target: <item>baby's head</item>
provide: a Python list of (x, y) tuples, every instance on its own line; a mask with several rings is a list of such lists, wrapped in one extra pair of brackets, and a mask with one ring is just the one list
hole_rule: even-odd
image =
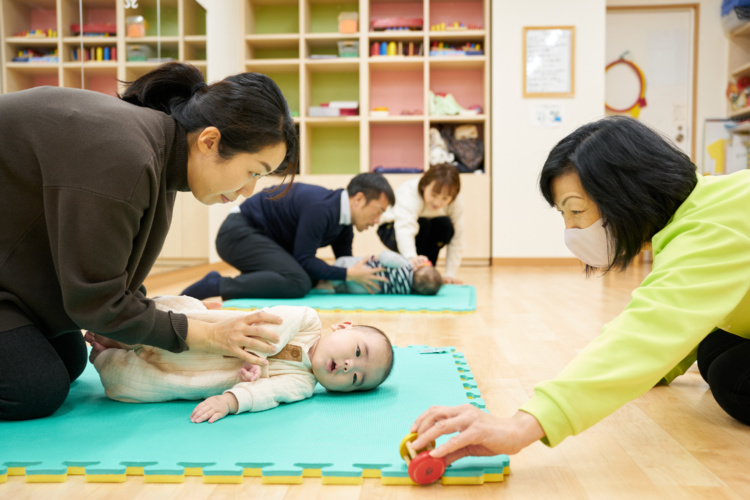
[(435, 267), (428, 265), (422, 265), (413, 270), (412, 288), (415, 294), (424, 295), (436, 295), (440, 289), (443, 283), (442, 277)]
[(378, 386), (386, 380), (390, 373), (393, 365), (393, 350), (391, 342), (382, 331), (372, 326), (354, 325), (350, 322), (343, 322), (332, 326), (332, 333), (322, 336), (310, 354), (313, 373), (318, 382), (329, 391), (346, 392), (370, 390)]

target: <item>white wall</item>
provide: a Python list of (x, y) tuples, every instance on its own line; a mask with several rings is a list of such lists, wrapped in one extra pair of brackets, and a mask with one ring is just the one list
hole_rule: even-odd
[[(552, 258), (573, 256), (563, 244), (563, 227), (559, 215), (547, 205), (539, 193), (537, 185), (538, 175), (547, 154), (557, 141), (579, 126), (604, 116), (604, 49), (607, 6), (647, 6), (689, 3), (684, 0), (583, 0), (561, 2), (554, 0), (538, 0), (531, 2), (493, 1), (492, 19), (493, 75), (492, 81), (493, 145), (493, 223), (492, 252), (494, 258)], [(522, 27), (527, 26), (555, 26), (576, 25), (576, 90), (574, 98), (554, 100), (522, 99)], [(704, 119), (726, 116), (726, 106), (724, 94), (727, 79), (728, 43), (720, 24), (720, 0), (696, 0), (700, 7), (699, 29), (696, 142), (696, 163), (702, 158), (703, 144), (702, 130)], [(564, 107), (564, 125), (559, 128), (537, 128), (530, 123), (530, 110), (534, 104), (544, 102), (561, 103)]]
[(703, 137), (703, 125), (706, 119), (713, 118), (725, 118), (727, 106), (725, 95), (728, 71), (728, 40), (721, 27), (720, 16), (722, 0), (694, 0), (690, 2), (683, 0), (607, 0), (607, 6), (638, 6), (698, 4), (699, 8), (698, 29), (698, 43), (696, 126), (696, 156), (693, 160), (701, 168), (704, 144)]
[[(243, 61), (244, 55), (244, 4), (242, 0), (198, 0), (207, 11), (206, 20), (207, 38), (208, 82), (215, 82), (227, 77), (244, 71)], [(221, 260), (216, 252), (215, 245), (215, 238), (221, 224), (233, 206), (242, 202), (238, 201), (231, 206), (221, 205), (213, 205), (208, 208), (208, 226), (205, 232), (196, 230), (209, 240), (208, 251), (209, 262), (217, 262)]]
[[(604, 80), (605, 0), (582, 0), (561, 2), (557, 0), (493, 2), (492, 15), (492, 182), (493, 186), (492, 205), (493, 218), (492, 251), (494, 258), (571, 257), (563, 242), (563, 225), (559, 214), (548, 206), (539, 192), (537, 182), (539, 173), (549, 151), (559, 140), (579, 126), (604, 115)], [(523, 53), (522, 36), (524, 26), (575, 26), (575, 94), (573, 98), (559, 99), (524, 99), (522, 85)], [(531, 121), (531, 111), (536, 104), (559, 103), (563, 106), (563, 125), (555, 128), (536, 127)]]

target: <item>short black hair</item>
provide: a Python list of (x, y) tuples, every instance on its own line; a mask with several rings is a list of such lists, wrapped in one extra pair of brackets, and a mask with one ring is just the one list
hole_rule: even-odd
[(361, 173), (352, 178), (347, 187), (348, 196), (352, 197), (361, 191), (365, 196), (367, 204), (374, 199), (379, 199), (382, 193), (386, 194), (390, 205), (395, 205), (395, 195), (388, 181), (382, 174), (372, 172), (368, 173)]
[[(635, 119), (622, 116), (611, 116), (582, 126), (563, 139), (551, 150), (540, 174), (539, 187), (546, 201), (553, 207), (552, 181), (560, 176), (572, 172), (577, 173), (583, 188), (599, 209), (607, 230), (614, 241), (614, 259), (605, 272), (614, 268), (624, 270), (658, 231), (664, 228), (675, 212), (690, 194), (697, 183), (696, 167), (687, 155), (659, 134)], [(587, 273), (595, 269), (587, 266)]]

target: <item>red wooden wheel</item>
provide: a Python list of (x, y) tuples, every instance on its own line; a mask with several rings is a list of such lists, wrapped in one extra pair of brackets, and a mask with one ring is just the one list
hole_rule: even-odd
[(408, 467), (408, 473), (410, 478), (415, 482), (422, 485), (429, 484), (436, 481), (441, 478), (446, 468), (445, 462), (444, 458), (436, 458), (429, 455), (429, 451), (423, 451), (416, 456), (410, 463)]

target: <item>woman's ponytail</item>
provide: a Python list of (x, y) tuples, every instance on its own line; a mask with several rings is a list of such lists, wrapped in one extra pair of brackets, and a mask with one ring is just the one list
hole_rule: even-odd
[(298, 138), (295, 125), (283, 93), (275, 82), (267, 76), (259, 73), (243, 73), (231, 76), (207, 86), (204, 77), (199, 69), (189, 64), (169, 61), (130, 83), (126, 89), (119, 97), (126, 102), (164, 112), (170, 115), (189, 133), (212, 126), (217, 128), (221, 134), (218, 153), (223, 159), (229, 159), (240, 153), (256, 153), (266, 147), (282, 143), (286, 145), (286, 157), (276, 173), (294, 175), (298, 154)]
[(204, 77), (199, 69), (189, 64), (177, 62), (170, 62), (161, 65), (134, 81), (129, 83), (126, 89), (119, 97), (125, 101), (140, 106), (155, 109), (171, 115), (176, 107), (184, 105), (201, 86), (205, 86)]

